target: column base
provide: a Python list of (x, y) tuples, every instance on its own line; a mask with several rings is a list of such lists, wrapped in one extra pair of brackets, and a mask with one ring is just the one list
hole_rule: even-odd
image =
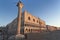
[(8, 40), (21, 40), (25, 38), (25, 36), (21, 34), (16, 34), (18, 35), (14, 35), (8, 38)]

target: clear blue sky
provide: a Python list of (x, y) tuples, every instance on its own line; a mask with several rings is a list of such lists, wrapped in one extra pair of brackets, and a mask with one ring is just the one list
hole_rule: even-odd
[[(23, 10), (27, 10), (29, 12), (33, 15), (41, 18), (41, 19), (45, 20), (46, 24), (51, 25), (58, 26), (59, 28), (60, 24), (60, 0), (20, 0), (23, 2), (24, 6)], [(6, 25), (11, 22), (12, 22), (12, 20), (16, 18), (18, 13), (17, 6), (16, 5), (18, 1), (19, 0), (0, 0), (0, 26), (5, 25)]]

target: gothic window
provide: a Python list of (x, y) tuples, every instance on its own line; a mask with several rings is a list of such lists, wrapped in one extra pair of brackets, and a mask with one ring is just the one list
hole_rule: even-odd
[(25, 25), (26, 27), (26, 24)]
[(30, 28), (29, 31), (30, 33)]
[(35, 19), (32, 20), (35, 22)]
[(37, 22), (38, 24), (38, 19)]
[(28, 20), (30, 20), (30, 17), (28, 17)]
[(26, 30), (28, 30), (27, 27)]

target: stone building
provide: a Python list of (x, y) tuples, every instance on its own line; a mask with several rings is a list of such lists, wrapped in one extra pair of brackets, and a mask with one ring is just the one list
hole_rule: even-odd
[(23, 20), (22, 18), (23, 21), (22, 22), (24, 25), (24, 33), (36, 32), (40, 32), (41, 28), (45, 28), (46, 26), (45, 21), (41, 20), (41, 19), (30, 14), (29, 12), (25, 11), (24, 11), (22, 15)]
[[(8, 23), (7, 26), (2, 28), (2, 29), (0, 28), (0, 38), (2, 40), (3, 39), (7, 40), (7, 39), (10, 39), (13, 38), (13, 36), (15, 37), (16, 36), (16, 33), (18, 35), (18, 34), (22, 34), (24, 35), (29, 33), (40, 33), (41, 31), (47, 31), (48, 30), (48, 31), (54, 31), (54, 30), (57, 30), (56, 27), (53, 26), (46, 25), (45, 21), (35, 16), (34, 16), (25, 10), (24, 12), (22, 12), (22, 7), (24, 6), (21, 1), (20, 1), (17, 3), (17, 6), (18, 6), (18, 15), (17, 18), (16, 18), (10, 23), (9, 24)], [(30, 38), (30, 37), (27, 37)], [(1, 35), (2, 34), (2, 35)], [(20, 36), (20, 35), (19, 35)], [(36, 36), (35, 36), (36, 37)]]
[[(25, 11), (22, 13), (22, 17), (21, 20), (22, 18), (21, 25), (21, 32), (22, 34), (35, 32), (40, 32), (42, 30), (46, 30), (46, 26), (45, 21), (44, 21), (41, 19), (30, 14), (29, 12)], [(17, 19), (18, 18), (14, 19), (11, 23), (7, 25), (8, 31), (8, 35), (11, 35), (9, 36), (14, 35), (16, 34), (17, 26)]]
[(48, 25), (46, 25), (47, 31), (53, 31), (57, 30), (57, 27)]
[(57, 27), (57, 30), (60, 30), (60, 27)]
[(7, 32), (6, 27), (0, 27), (0, 40), (7, 40)]
[(46, 30), (46, 26), (45, 21), (37, 17), (32, 15), (28, 12), (26, 11), (22, 12), (22, 7), (24, 6), (20, 0), (17, 4), (18, 8), (18, 17), (15, 19), (10, 23), (6, 26), (8, 31), (7, 30), (8, 34), (8, 38), (13, 35), (16, 35), (17, 33), (20, 34), (21, 32), (21, 34), (34, 33), (40, 33), (42, 29), (43, 30)]

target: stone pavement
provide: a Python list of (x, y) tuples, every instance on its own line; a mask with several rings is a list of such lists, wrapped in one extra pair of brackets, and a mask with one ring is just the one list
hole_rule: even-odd
[[(25, 34), (25, 38), (22, 40), (60, 40), (60, 31), (54, 31), (52, 32), (47, 32), (37, 33), (33, 33)], [(2, 40), (1, 37), (0, 35), (0, 40)]]
[(49, 32), (37, 33), (33, 33), (27, 34), (26, 38), (27, 37), (28, 38), (24, 40), (60, 40), (60, 31), (52, 31), (54, 32)]

